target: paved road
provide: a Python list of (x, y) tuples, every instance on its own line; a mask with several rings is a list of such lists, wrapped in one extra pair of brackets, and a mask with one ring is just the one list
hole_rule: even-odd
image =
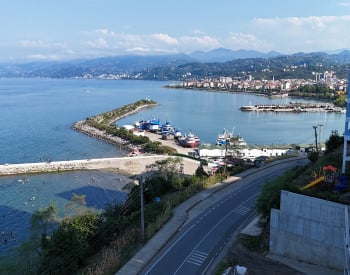
[(247, 218), (255, 212), (254, 205), (263, 183), (268, 179), (274, 178), (293, 166), (302, 164), (305, 162), (297, 159), (297, 161), (279, 164), (263, 169), (242, 179), (243, 187), (229, 193), (218, 202), (212, 205), (208, 208), (200, 215), (194, 219), (179, 231), (172, 239), (143, 270), (141, 274), (149, 274), (153, 275), (162, 274), (206, 274), (211, 266), (211, 265), (226, 243), (232, 238), (233, 234)]

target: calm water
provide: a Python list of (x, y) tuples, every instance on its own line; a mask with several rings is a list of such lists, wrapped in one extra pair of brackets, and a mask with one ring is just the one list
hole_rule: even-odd
[[(70, 128), (75, 121), (149, 97), (160, 104), (156, 107), (144, 110), (118, 122), (119, 125), (131, 124), (138, 120), (157, 117), (164, 121), (168, 119), (185, 133), (191, 130), (198, 135), (203, 143), (214, 143), (217, 136), (225, 128), (243, 136), (248, 144), (282, 144), (291, 143), (302, 144), (314, 142), (314, 134), (313, 125), (322, 124), (323, 141), (335, 129), (343, 133), (345, 115), (328, 113), (301, 113), (297, 114), (285, 113), (267, 113), (241, 112), (238, 107), (249, 104), (288, 103), (291, 99), (271, 99), (252, 95), (194, 91), (162, 88), (167, 82), (147, 81), (72, 80), (32, 79), (0, 79), (0, 163), (15, 163), (119, 156), (126, 153), (113, 146), (74, 131)], [(37, 175), (26, 177), (20, 176), (0, 177), (0, 246), (2, 254), (7, 253), (9, 247), (15, 246), (27, 237), (30, 215), (34, 210), (48, 206), (52, 201), (56, 201), (62, 217), (64, 207), (69, 201), (73, 193), (86, 194), (87, 206), (100, 211), (107, 202), (124, 200), (126, 195), (120, 188), (120, 183), (129, 180), (123, 176), (100, 172), (74, 172), (68, 173)]]

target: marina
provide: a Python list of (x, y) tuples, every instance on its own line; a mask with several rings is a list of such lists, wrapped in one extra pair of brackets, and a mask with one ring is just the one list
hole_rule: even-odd
[(132, 125), (123, 125), (124, 128), (136, 135), (141, 135), (140, 132), (141, 132), (143, 136), (145, 131), (157, 134), (161, 136), (163, 140), (172, 139), (176, 141), (178, 145), (187, 148), (197, 148), (200, 144), (200, 138), (194, 134), (191, 129), (188, 133), (183, 135), (179, 129), (173, 126), (169, 120), (167, 120), (162, 125), (159, 119), (152, 119), (150, 120), (145, 120), (137, 121)]

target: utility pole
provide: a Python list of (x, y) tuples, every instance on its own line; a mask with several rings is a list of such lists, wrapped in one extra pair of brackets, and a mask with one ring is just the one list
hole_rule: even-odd
[(322, 127), (325, 125), (321, 124), (316, 125), (319, 127), (319, 148), (321, 151), (322, 145)]
[(141, 175), (140, 178), (140, 189), (141, 205), (141, 237), (143, 244), (144, 242), (144, 237), (145, 233), (144, 224), (144, 204), (143, 187), (143, 180)]
[(140, 178), (135, 178), (134, 182), (135, 184), (140, 186), (140, 201), (141, 207), (140, 205), (141, 219), (141, 239), (143, 243), (144, 241), (145, 230), (144, 227), (144, 204), (143, 187), (143, 180), (141, 175)]
[(227, 177), (226, 172), (227, 174), (227, 156), (228, 144), (230, 139), (228, 138), (226, 138), (225, 143), (225, 155), (224, 166), (225, 164), (224, 169), (224, 173), (225, 177)]
[(319, 126), (313, 126), (315, 135), (315, 141), (316, 151), (318, 154), (318, 149), (317, 134), (317, 127)]

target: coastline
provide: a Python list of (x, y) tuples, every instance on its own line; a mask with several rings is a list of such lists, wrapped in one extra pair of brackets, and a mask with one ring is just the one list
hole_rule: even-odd
[(128, 150), (126, 151), (130, 151), (133, 149), (133, 145), (129, 142), (120, 138), (119, 137), (108, 134), (104, 131), (98, 129), (91, 126), (86, 123), (86, 120), (81, 120), (76, 122), (75, 122), (72, 127), (75, 130), (82, 133), (94, 138), (96, 138), (117, 146), (121, 149)]
[[(72, 126), (72, 128), (77, 131), (87, 135), (91, 137), (96, 138), (117, 146), (121, 149), (123, 149), (129, 152), (133, 150), (135, 146), (128, 141), (116, 136), (106, 133), (106, 131), (100, 130), (96, 128), (91, 126), (87, 123), (87, 119), (83, 120), (76, 121)], [(152, 107), (158, 104), (146, 104), (137, 107), (136, 109), (130, 111), (116, 117), (111, 118), (108, 122), (108, 126), (109, 125), (125, 117), (138, 112), (146, 108)], [(98, 115), (92, 116), (91, 119), (98, 120), (105, 114), (114, 114), (114, 110), (109, 112), (103, 113)]]
[[(136, 147), (132, 143), (119, 137), (109, 134), (106, 131), (100, 130), (92, 126), (87, 123), (87, 119), (78, 121), (73, 124), (72, 128), (77, 131), (83, 133), (87, 135), (107, 142), (117, 146), (121, 149), (128, 150), (126, 151), (130, 152)], [(145, 136), (149, 138), (150, 141), (155, 142), (160, 142), (162, 145), (170, 147), (176, 150), (178, 153), (186, 155), (194, 149), (190, 148), (185, 148), (179, 145), (173, 140), (166, 140), (162, 139), (160, 135), (153, 133), (149, 132), (145, 132)], [(152, 107), (158, 104), (145, 104), (147, 105), (142, 105), (133, 110), (127, 112), (119, 116), (112, 118), (108, 121), (108, 125), (117, 121), (132, 114), (136, 113), (146, 108)], [(100, 121), (102, 115), (108, 113), (112, 113), (113, 111), (97, 115), (91, 117), (92, 119)]]

